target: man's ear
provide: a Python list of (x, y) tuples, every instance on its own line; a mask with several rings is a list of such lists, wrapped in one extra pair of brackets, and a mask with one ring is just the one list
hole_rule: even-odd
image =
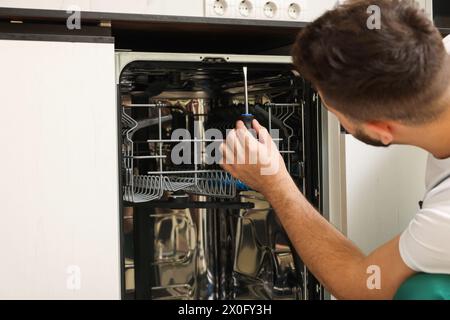
[(366, 131), (371, 137), (380, 141), (385, 145), (389, 145), (393, 143), (394, 139), (394, 127), (392, 123), (384, 121), (368, 121), (370, 122), (366, 122), (362, 125), (364, 126)]

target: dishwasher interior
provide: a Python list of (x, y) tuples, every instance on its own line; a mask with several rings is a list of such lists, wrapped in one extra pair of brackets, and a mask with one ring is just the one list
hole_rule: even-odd
[(317, 94), (293, 69), (288, 57), (232, 56), (181, 54), (158, 54), (119, 52), (117, 56), (121, 148), (120, 152), (122, 203), (122, 268), (123, 296), (127, 299), (323, 299), (323, 289), (308, 271), (291, 245), (269, 204), (261, 195), (222, 170), (216, 162), (220, 156), (217, 149), (244, 110), (244, 86), (242, 68), (248, 66), (248, 95), (250, 111), (258, 121), (273, 133), (290, 174), (299, 187), (316, 207), (321, 207), (320, 190), (321, 180), (320, 157), (320, 102)]

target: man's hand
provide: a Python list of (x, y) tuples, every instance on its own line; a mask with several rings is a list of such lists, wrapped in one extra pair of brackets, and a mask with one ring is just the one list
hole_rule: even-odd
[[(228, 135), (226, 143), (222, 144), (222, 152), (225, 158), (222, 167), (233, 175), (264, 195), (271, 204), (299, 255), (318, 280), (336, 297), (340, 299), (391, 299), (403, 281), (415, 273), (408, 268), (401, 258), (399, 250), (399, 236), (377, 249), (367, 257), (350, 241), (321, 216), (315, 209), (303, 196), (289, 175), (285, 167), (284, 162), (267, 130), (254, 121), (253, 126), (259, 137), (259, 141), (251, 135), (242, 122), (238, 122), (237, 128)], [(372, 275), (373, 270), (380, 271)], [(375, 286), (371, 282), (373, 277)]]
[(267, 129), (260, 125), (257, 120), (253, 120), (252, 125), (258, 139), (247, 129), (242, 121), (238, 121), (235, 129), (228, 134), (226, 141), (221, 145), (222, 159), (221, 164), (222, 168), (230, 173), (236, 178), (244, 182), (253, 189), (265, 195), (269, 194), (273, 188), (287, 182), (290, 178), (285, 166), (283, 159), (278, 150)]

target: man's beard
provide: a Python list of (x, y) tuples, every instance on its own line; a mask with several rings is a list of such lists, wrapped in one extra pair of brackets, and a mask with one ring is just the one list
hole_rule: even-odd
[(354, 135), (353, 136), (360, 141), (366, 144), (376, 147), (387, 147), (391, 144), (387, 145), (383, 144), (381, 141), (373, 139), (362, 131), (361, 129), (357, 129)]

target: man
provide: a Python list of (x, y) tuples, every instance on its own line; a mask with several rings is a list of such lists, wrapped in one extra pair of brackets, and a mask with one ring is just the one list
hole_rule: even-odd
[[(391, 299), (404, 281), (418, 272), (450, 274), (450, 158), (450, 128), (450, 57), (445, 50), (441, 35), (425, 15), (405, 0), (364, 0), (351, 2), (326, 13), (300, 32), (293, 49), (294, 64), (302, 76), (311, 81), (319, 93), (327, 109), (336, 115), (347, 131), (363, 142), (377, 146), (388, 146), (392, 144), (406, 144), (423, 148), (430, 153), (426, 178), (427, 193), (422, 206), (405, 231), (367, 256), (323, 218), (307, 201), (290, 178), (283, 161), (267, 131), (256, 121), (252, 121), (259, 140), (253, 137), (241, 122), (237, 122), (237, 128), (230, 133), (222, 147), (223, 156), (246, 154), (248, 159), (258, 153), (260, 161), (256, 164), (223, 163), (223, 168), (261, 193), (269, 200), (298, 253), (315, 276), (336, 297), (342, 299)], [(370, 290), (367, 285), (367, 271), (370, 266), (377, 266), (381, 272), (381, 290)], [(381, 10), (381, 28), (370, 30), (367, 26), (368, 8), (376, 4)], [(280, 168), (274, 175), (260, 174), (265, 162), (260, 159), (268, 160)]]

